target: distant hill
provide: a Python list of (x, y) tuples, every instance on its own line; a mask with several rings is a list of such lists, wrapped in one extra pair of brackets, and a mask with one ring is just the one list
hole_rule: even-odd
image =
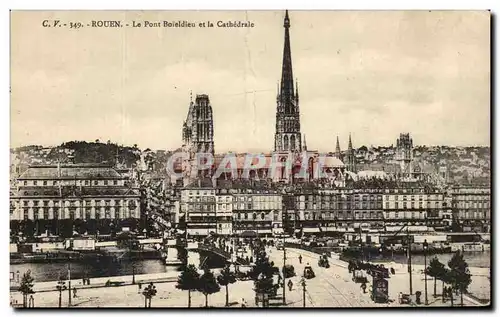
[[(181, 150), (168, 151), (162, 150), (155, 151), (148, 149), (141, 150), (136, 146), (120, 145), (109, 141), (105, 143), (96, 140), (95, 142), (77, 141), (66, 142), (54, 147), (45, 147), (38, 145), (31, 145), (11, 149), (11, 176), (17, 175), (26, 169), (28, 165), (37, 164), (78, 163), (106, 163), (123, 168), (145, 168), (141, 164), (141, 154), (144, 158), (144, 162), (148, 171), (152, 177), (165, 177), (168, 158), (174, 153)], [(491, 174), (490, 165), (490, 147), (460, 147), (438, 146), (417, 146), (412, 150), (415, 161), (431, 170), (438, 171), (442, 166), (446, 166), (452, 179), (459, 182), (464, 181), (469, 182), (473, 179), (489, 179)], [(365, 166), (372, 167), (388, 165), (394, 165), (396, 148), (392, 146), (362, 146), (354, 150), (357, 163), (359, 167)]]

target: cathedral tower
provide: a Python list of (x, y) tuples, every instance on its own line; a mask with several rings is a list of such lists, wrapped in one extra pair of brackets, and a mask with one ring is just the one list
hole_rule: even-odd
[(284, 22), (285, 35), (284, 36), (284, 45), (282, 69), (282, 75), (277, 97), (276, 127), (274, 151), (299, 151), (302, 149), (300, 127), (299, 98), (298, 93), (298, 85), (295, 85), (295, 91), (294, 88), (290, 42), (289, 27), (290, 29), (290, 20), (288, 15), (288, 11), (286, 11)]
[(213, 127), (212, 107), (210, 103), (209, 96), (205, 94), (196, 95), (195, 103), (191, 100), (188, 114), (186, 120), (183, 125), (183, 131), (182, 135), (183, 139), (183, 143), (186, 148), (193, 153), (200, 152), (214, 154)]

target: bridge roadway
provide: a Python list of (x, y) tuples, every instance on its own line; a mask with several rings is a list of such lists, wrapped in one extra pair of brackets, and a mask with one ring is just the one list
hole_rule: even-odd
[(234, 262), (239, 265), (247, 265), (249, 264), (244, 261), (238, 260), (233, 254), (215, 246), (202, 243), (195, 242), (193, 243), (188, 243), (188, 245), (187, 250), (196, 251), (202, 251), (211, 253), (223, 258), (230, 263)]

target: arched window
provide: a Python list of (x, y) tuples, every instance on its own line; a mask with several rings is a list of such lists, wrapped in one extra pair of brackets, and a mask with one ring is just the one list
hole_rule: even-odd
[(284, 137), (284, 144), (283, 142), (284, 146), (284, 149), (285, 151), (288, 150), (289, 146), (289, 142), (288, 137), (286, 134)]
[(254, 211), (253, 216), (253, 220), (257, 219), (256, 218), (256, 213)]
[(292, 135), (290, 138), (290, 148), (291, 150), (295, 150), (295, 135)]
[(264, 220), (265, 218), (265, 213), (261, 213), (261, 219)]

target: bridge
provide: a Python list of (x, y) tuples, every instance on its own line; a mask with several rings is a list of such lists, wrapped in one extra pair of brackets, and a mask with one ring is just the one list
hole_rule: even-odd
[[(191, 242), (193, 243), (188, 243), (187, 249), (192, 251), (205, 252), (210, 253), (222, 258), (228, 262), (233, 263), (239, 265), (248, 265), (249, 263), (243, 259), (235, 257), (229, 252), (215, 246), (203, 243)], [(201, 268), (205, 262), (207, 258), (199, 264)]]

